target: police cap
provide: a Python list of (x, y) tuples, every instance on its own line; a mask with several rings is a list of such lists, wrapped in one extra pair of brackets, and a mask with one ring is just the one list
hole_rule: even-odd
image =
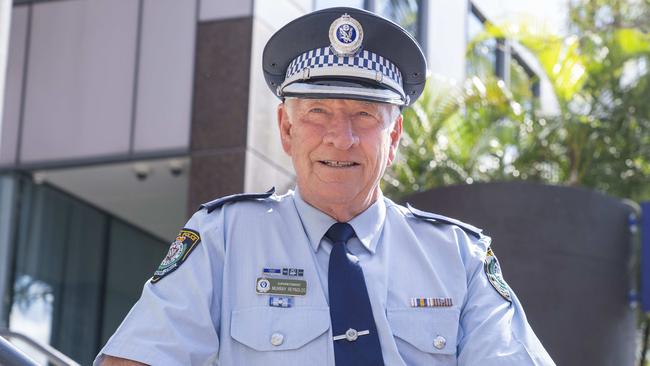
[(284, 26), (273, 35), (266, 45), (263, 54), (263, 71), (267, 84), (273, 93), (280, 98), (290, 97), (313, 98), (335, 98), (365, 100), (405, 106), (414, 102), (422, 92), (426, 77), (426, 60), (416, 40), (404, 29), (391, 21), (370, 12), (356, 8), (339, 7), (325, 9), (302, 16)]

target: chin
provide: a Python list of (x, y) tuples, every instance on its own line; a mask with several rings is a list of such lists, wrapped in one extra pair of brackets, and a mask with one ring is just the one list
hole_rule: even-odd
[(312, 187), (316, 187), (311, 192), (312, 197), (316, 198), (319, 202), (327, 204), (351, 204), (360, 193), (357, 185), (349, 183), (322, 183)]
[(334, 201), (349, 200), (356, 196), (359, 192), (355, 189), (351, 189), (348, 185), (342, 184), (329, 184), (325, 185), (322, 185), (318, 190), (313, 193), (324, 198), (326, 197)]

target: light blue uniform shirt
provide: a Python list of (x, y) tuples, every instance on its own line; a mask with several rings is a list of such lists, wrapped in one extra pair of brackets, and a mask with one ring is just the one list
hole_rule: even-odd
[[(210, 213), (204, 208), (191, 217), (186, 227), (200, 233), (201, 241), (180, 267), (154, 284), (147, 281), (141, 297), (100, 353), (94, 364), (107, 354), (155, 365), (286, 365), (335, 365), (328, 304), (328, 262), (332, 244), (322, 237), (335, 220), (302, 200), (296, 191), (282, 196), (226, 204)], [(386, 365), (518, 365), (555, 365), (528, 324), (520, 303), (511, 290), (511, 302), (501, 296), (488, 280), (484, 266), (490, 239), (483, 235), (477, 238), (455, 225), (427, 222), (383, 196), (365, 211), (349, 221), (358, 236), (348, 242), (349, 250), (362, 267)], [(291, 268), (304, 270), (301, 277), (278, 277), (304, 280), (307, 284), (306, 295), (293, 297), (292, 307), (270, 307), (269, 295), (256, 292), (257, 279), (263, 276), (264, 268)], [(416, 299), (447, 299), (428, 303), (428, 307), (415, 307)]]

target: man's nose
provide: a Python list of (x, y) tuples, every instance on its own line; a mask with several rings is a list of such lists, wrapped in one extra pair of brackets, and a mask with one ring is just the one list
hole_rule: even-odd
[(359, 138), (355, 131), (351, 118), (347, 116), (338, 115), (331, 120), (324, 138), (324, 142), (332, 145), (338, 149), (345, 150), (359, 144)]

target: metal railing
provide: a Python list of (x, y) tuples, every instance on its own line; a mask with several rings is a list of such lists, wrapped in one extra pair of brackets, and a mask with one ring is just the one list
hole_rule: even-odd
[(79, 364), (64, 354), (49, 345), (41, 343), (23, 334), (6, 329), (0, 327), (0, 365), (13, 366), (39, 366), (36, 362), (4, 338), (14, 339), (18, 339), (26, 343), (35, 350), (46, 357), (48, 361), (57, 366), (80, 366)]
[(4, 338), (0, 337), (0, 365), (9, 366), (38, 366), (38, 364), (18, 349), (12, 344)]

